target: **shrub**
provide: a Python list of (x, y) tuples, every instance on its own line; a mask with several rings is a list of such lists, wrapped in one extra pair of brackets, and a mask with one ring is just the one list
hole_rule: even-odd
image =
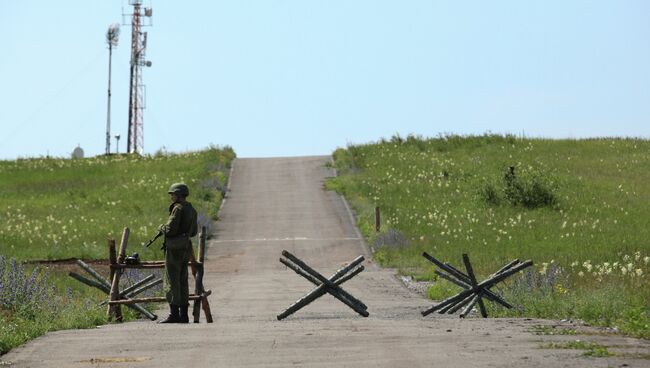
[(514, 206), (522, 206), (529, 209), (545, 207), (552, 207), (558, 204), (556, 193), (557, 187), (550, 174), (530, 168), (526, 170), (522, 170), (520, 174), (515, 174), (515, 167), (509, 167), (506, 173), (503, 177), (501, 188), (492, 181), (485, 181), (479, 190), (480, 197), (487, 203), (491, 205), (500, 205), (504, 200)]

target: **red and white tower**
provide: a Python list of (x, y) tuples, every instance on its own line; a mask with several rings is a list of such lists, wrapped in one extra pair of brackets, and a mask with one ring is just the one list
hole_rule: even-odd
[[(147, 32), (142, 32), (142, 27), (151, 25), (152, 8), (142, 8), (142, 0), (129, 0), (129, 5), (133, 5), (133, 12), (130, 16), (132, 29), (131, 46), (130, 78), (129, 109), (127, 152), (132, 153), (142, 154), (144, 141), (143, 132), (143, 111), (145, 107), (145, 86), (142, 82), (142, 66), (150, 67), (152, 62), (145, 60), (145, 54), (147, 43)], [(143, 18), (149, 19), (148, 23), (144, 25)]]

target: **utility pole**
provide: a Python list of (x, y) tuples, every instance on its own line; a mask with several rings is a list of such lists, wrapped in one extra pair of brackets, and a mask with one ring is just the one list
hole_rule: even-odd
[(111, 137), (110, 133), (111, 119), (111, 82), (112, 60), (112, 48), (117, 46), (120, 31), (119, 24), (115, 23), (109, 26), (106, 36), (109, 50), (109, 55), (108, 88), (107, 116), (106, 135), (106, 148), (105, 152), (108, 156), (110, 153), (110, 145)]
[(121, 134), (117, 134), (115, 135), (116, 145), (116, 152), (114, 153), (119, 154), (119, 141), (121, 136), (119, 135)]
[(142, 32), (142, 27), (151, 25), (151, 21), (147, 24), (143, 24), (143, 18), (151, 18), (153, 10), (149, 7), (142, 8), (142, 0), (129, 0), (129, 5), (133, 5), (133, 12), (131, 16), (132, 35), (131, 40), (130, 84), (129, 99), (129, 117), (128, 128), (127, 153), (134, 153), (141, 154), (143, 150), (144, 137), (143, 136), (143, 110), (145, 107), (145, 87), (142, 81), (142, 66), (150, 67), (152, 62), (145, 60), (145, 54), (147, 42), (147, 32)]

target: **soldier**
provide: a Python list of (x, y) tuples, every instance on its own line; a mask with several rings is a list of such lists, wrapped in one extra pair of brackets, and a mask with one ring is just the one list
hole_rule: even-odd
[(182, 183), (176, 183), (171, 186), (168, 192), (171, 198), (172, 203), (169, 208), (169, 217), (166, 223), (161, 225), (159, 229), (165, 236), (164, 246), (165, 254), (165, 290), (170, 309), (170, 315), (159, 323), (188, 323), (189, 292), (188, 283), (188, 263), (192, 249), (191, 238), (195, 236), (198, 230), (197, 219), (197, 212), (186, 199), (189, 195), (189, 187)]

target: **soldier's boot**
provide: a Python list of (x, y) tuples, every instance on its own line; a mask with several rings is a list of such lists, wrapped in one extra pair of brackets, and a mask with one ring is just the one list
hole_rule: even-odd
[(179, 311), (179, 307), (171, 304), (169, 304), (170, 308), (170, 312), (169, 316), (165, 319), (159, 322), (160, 323), (180, 323), (181, 321)]
[(189, 305), (183, 305), (185, 306), (180, 306), (180, 323), (189, 323), (189, 319), (188, 312)]

